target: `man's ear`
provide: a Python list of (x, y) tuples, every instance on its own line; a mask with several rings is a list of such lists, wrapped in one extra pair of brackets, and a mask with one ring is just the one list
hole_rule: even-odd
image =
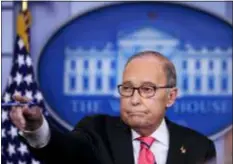
[(168, 97), (168, 101), (166, 107), (170, 107), (175, 103), (178, 93), (178, 89), (176, 88), (171, 88), (170, 90), (169, 88)]

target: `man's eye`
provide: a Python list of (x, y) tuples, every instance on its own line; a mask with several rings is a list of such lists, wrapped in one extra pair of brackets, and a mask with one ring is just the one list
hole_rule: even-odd
[(126, 86), (122, 86), (122, 91), (132, 91), (132, 87)]
[(152, 87), (141, 87), (141, 91), (145, 93), (149, 93), (154, 91), (154, 88)]

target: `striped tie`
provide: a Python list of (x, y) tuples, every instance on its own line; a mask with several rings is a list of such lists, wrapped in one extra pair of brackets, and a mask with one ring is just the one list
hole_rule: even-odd
[(156, 164), (154, 155), (153, 154), (150, 149), (150, 147), (154, 141), (155, 139), (151, 137), (140, 137), (136, 139), (139, 140), (141, 144), (140, 149), (139, 157), (138, 160), (138, 164)]

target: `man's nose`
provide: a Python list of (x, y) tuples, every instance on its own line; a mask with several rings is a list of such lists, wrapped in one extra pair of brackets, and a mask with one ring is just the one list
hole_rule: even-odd
[(138, 90), (134, 90), (134, 92), (132, 96), (131, 97), (131, 103), (132, 105), (136, 105), (140, 104), (141, 100), (141, 97)]

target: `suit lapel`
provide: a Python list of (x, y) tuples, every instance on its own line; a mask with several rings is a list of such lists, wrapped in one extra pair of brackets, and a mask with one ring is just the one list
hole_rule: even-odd
[(184, 143), (184, 139), (182, 133), (179, 133), (179, 129), (171, 122), (166, 118), (165, 119), (168, 127), (170, 138), (169, 149), (167, 159), (167, 163), (165, 164), (171, 164), (178, 163), (180, 164), (185, 163), (185, 159), (187, 151), (186, 149), (186, 145)]
[(115, 124), (114, 126), (110, 126), (110, 123), (108, 126), (108, 137), (110, 146), (115, 164), (134, 164), (133, 148), (132, 144), (132, 140), (131, 135), (130, 128), (123, 123), (119, 118), (114, 124)]

